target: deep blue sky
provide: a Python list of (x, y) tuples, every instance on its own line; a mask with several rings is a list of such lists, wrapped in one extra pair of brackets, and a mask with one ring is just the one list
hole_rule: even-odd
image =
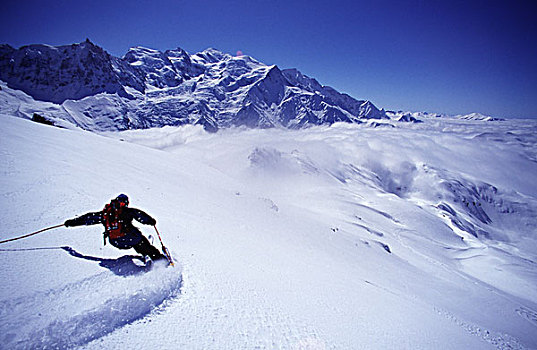
[(497, 117), (537, 117), (537, 1), (474, 1), (470, 0), (354, 1), (285, 0), (255, 1), (177, 0), (125, 1), (101, 0), (71, 1), (49, 0), (43, 1), (3, 0), (0, 13), (0, 42), (16, 47), (36, 43), (60, 45), (83, 41), (88, 38), (115, 56), (123, 56), (130, 47), (139, 45), (161, 50), (180, 47), (191, 53), (211, 47), (233, 54), (240, 50), (264, 63), (277, 65), (281, 68), (296, 68), (325, 85), (329, 85), (358, 99), (368, 99), (382, 109), (440, 112), (452, 114), (478, 112)]

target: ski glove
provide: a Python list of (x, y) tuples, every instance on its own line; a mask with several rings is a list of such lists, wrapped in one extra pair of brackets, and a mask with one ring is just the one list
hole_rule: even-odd
[(69, 219), (64, 222), (64, 226), (69, 227), (76, 226), (76, 223), (74, 219)]

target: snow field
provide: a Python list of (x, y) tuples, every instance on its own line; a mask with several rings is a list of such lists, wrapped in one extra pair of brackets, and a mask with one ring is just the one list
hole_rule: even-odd
[[(195, 127), (164, 128), (99, 135), (44, 126), (2, 115), (1, 146), (2, 239), (59, 223), (88, 211), (100, 210), (109, 199), (122, 192), (130, 194), (131, 204), (156, 217), (164, 241), (183, 268), (164, 281), (182, 281), (180, 293), (167, 282), (141, 280), (154, 274), (119, 277), (97, 262), (80, 259), (57, 247), (68, 246), (85, 256), (114, 260), (128, 253), (102, 246), (101, 227), (63, 228), (0, 247), (10, 249), (55, 248), (35, 251), (0, 251), (4, 268), (0, 295), (3, 304), (1, 334), (14, 334), (11, 341), (30, 341), (30, 334), (49, 334), (30, 344), (38, 348), (53, 344), (80, 345), (85, 349), (108, 348), (303, 348), (373, 349), (394, 348), (537, 348), (536, 330), (535, 209), (535, 163), (531, 159), (536, 139), (527, 136), (522, 143), (508, 138), (506, 131), (523, 131), (530, 126), (503, 124), (492, 130), (495, 136), (474, 141), (480, 127), (472, 122), (437, 122), (391, 130), (341, 124), (298, 131), (266, 130), (227, 130), (210, 135)], [(124, 281), (121, 307), (134, 311), (119, 321), (100, 311), (95, 318), (90, 309), (79, 309), (70, 302), (87, 282), (102, 279), (100, 294), (113, 289), (117, 281)], [(56, 304), (43, 296), (54, 294), (64, 307), (61, 317), (51, 311), (43, 324), (30, 313), (17, 316), (8, 310), (38, 298), (41, 311), (54, 310)], [(53, 323), (82, 325), (67, 336), (45, 330)], [(89, 336), (83, 326), (97, 320), (106, 324), (106, 329)], [(108, 303), (95, 299), (95, 308), (106, 311)], [(149, 227), (140, 226), (145, 235), (154, 234)], [(10, 324), (27, 324), (20, 330)], [(479, 207), (492, 219), (488, 223)], [(81, 289), (71, 293), (70, 285)]]

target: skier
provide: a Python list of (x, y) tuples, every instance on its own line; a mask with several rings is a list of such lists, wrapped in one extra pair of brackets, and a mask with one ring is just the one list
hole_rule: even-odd
[(108, 204), (105, 207), (102, 211), (88, 213), (73, 219), (66, 220), (64, 224), (67, 227), (86, 225), (102, 224), (105, 228), (105, 245), (106, 243), (106, 237), (112, 245), (119, 249), (128, 249), (132, 248), (144, 257), (148, 256), (154, 261), (166, 258), (158, 249), (154, 247), (142, 233), (132, 223), (133, 219), (143, 224), (155, 226), (156, 220), (141, 210), (134, 208), (128, 207), (129, 201), (127, 195), (120, 194)]

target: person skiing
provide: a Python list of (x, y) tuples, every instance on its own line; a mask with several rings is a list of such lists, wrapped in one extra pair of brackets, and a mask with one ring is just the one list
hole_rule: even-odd
[(132, 248), (138, 253), (145, 257), (148, 256), (154, 261), (167, 258), (156, 248), (149, 241), (132, 222), (134, 220), (147, 225), (156, 225), (156, 220), (143, 211), (138, 209), (129, 207), (129, 201), (128, 196), (124, 194), (120, 194), (108, 204), (105, 207), (102, 211), (96, 212), (91, 212), (80, 216), (73, 219), (69, 219), (64, 222), (64, 226), (71, 227), (85, 225), (103, 224), (105, 228), (105, 245), (106, 243), (106, 237), (112, 245), (119, 249), (128, 249)]

